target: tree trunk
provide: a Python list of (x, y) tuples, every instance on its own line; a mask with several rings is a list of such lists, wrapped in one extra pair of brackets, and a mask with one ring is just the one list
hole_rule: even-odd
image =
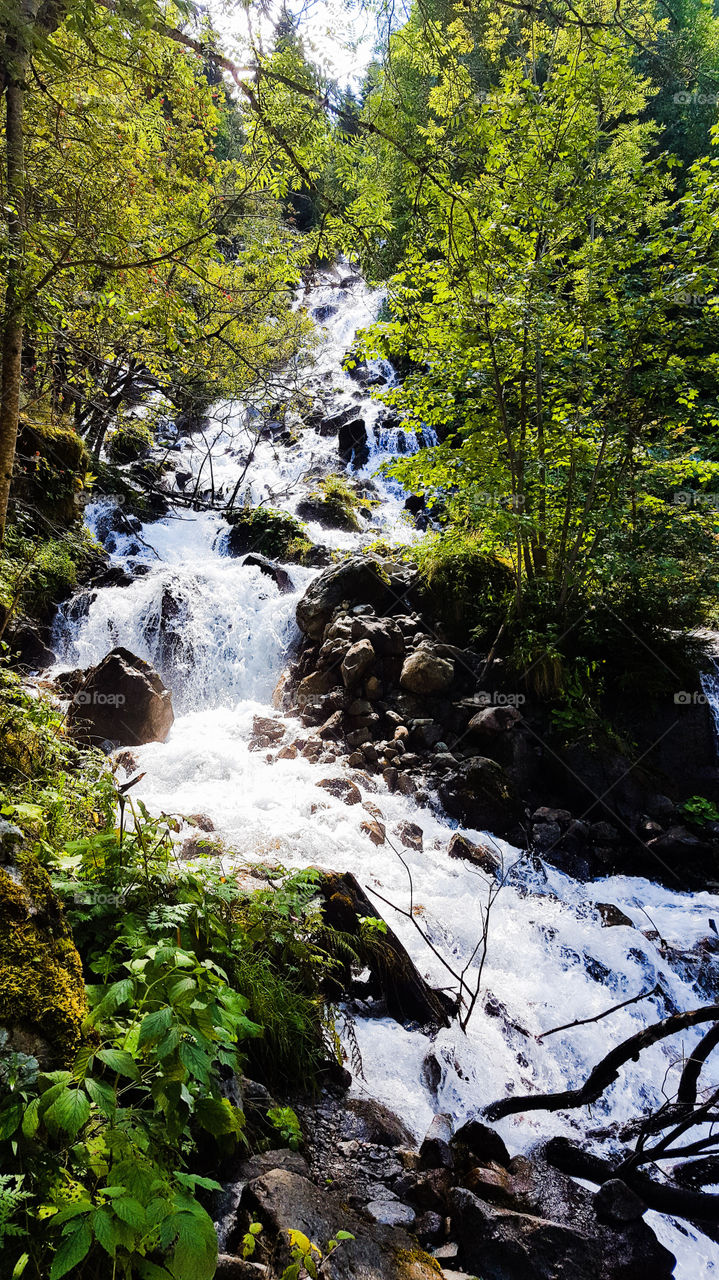
[(6, 70), (6, 120), (8, 231), (8, 265), (0, 341), (0, 357), (2, 364), (0, 379), (0, 547), (4, 543), (6, 519), (18, 429), (22, 367), (23, 317), (22, 300), (22, 287), (24, 236), (24, 159), (23, 126), (24, 94), (22, 79), (27, 63), (27, 54), (14, 58), (14, 65)]

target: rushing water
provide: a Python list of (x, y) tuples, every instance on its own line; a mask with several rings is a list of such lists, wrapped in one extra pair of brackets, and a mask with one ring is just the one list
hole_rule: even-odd
[[(269, 761), (263, 752), (247, 749), (254, 715), (272, 712), (270, 696), (297, 635), (294, 607), (316, 570), (288, 566), (294, 590), (281, 595), (270, 577), (221, 553), (226, 524), (218, 514), (175, 508), (169, 517), (114, 539), (114, 559), (144, 569), (129, 586), (101, 588), (86, 610), (73, 602), (58, 615), (55, 640), (63, 666), (95, 663), (118, 643), (155, 663), (172, 689), (177, 718), (167, 741), (132, 750), (144, 777), (136, 792), (155, 811), (209, 814), (221, 836), (243, 859), (348, 870), (402, 908), (408, 905), (407, 870), (389, 846), (377, 848), (360, 829), (365, 810), (346, 805), (315, 785), (342, 766), (311, 763), (303, 758)], [(619, 877), (585, 884), (553, 870), (526, 866), (517, 851), (497, 840), (508, 876), (492, 910), (482, 994), (466, 1035), (455, 1024), (432, 1038), (386, 1018), (360, 1019), (356, 1028), (366, 1076), (352, 1087), (384, 1100), (421, 1137), (435, 1111), (449, 1112), (459, 1121), (508, 1091), (557, 1090), (578, 1084), (608, 1049), (659, 1016), (704, 1002), (716, 976), (699, 960), (701, 940), (713, 936), (710, 919), (719, 916), (719, 897), (674, 893), (643, 879)], [(408, 542), (417, 535), (403, 515), (403, 494), (397, 485), (375, 475), (383, 459), (417, 447), (415, 439), (382, 422), (382, 410), (365, 389), (342, 372), (340, 360), (358, 328), (371, 321), (379, 303), (361, 281), (341, 289), (331, 273), (304, 301), (323, 319), (324, 342), (310, 376), (314, 392), (324, 397), (328, 413), (355, 406), (367, 424), (370, 457), (359, 478), (375, 483), (379, 502), (363, 534), (308, 528), (313, 541), (348, 550), (378, 537)], [(261, 440), (247, 468), (248, 416), (242, 406), (220, 405), (205, 433), (179, 442), (178, 465), (196, 483), (230, 494), (240, 478), (243, 499), (295, 509), (314, 476), (339, 469), (336, 438), (306, 429), (293, 444)], [(452, 826), (437, 809), (419, 807), (414, 799), (388, 792), (380, 779), (360, 788), (382, 810), (389, 834), (409, 818), (423, 829), (424, 852), (402, 851), (413, 877), (415, 909), (436, 949), (461, 968), (477, 943), (477, 900), (487, 897), (487, 883), (475, 868), (445, 856)], [(607, 1131), (596, 1150), (610, 1152), (616, 1145), (616, 1128), (673, 1091), (681, 1061), (702, 1034), (696, 1030), (642, 1055), (592, 1109), (591, 1129)], [(648, 1219), (678, 1259), (676, 1276), (686, 1280), (719, 1274), (719, 1246), (688, 1228), (650, 1213)], [(549, 1134), (577, 1134), (587, 1113), (539, 1114), (508, 1118), (499, 1126), (511, 1151), (522, 1151)], [(422, 971), (436, 985), (447, 985), (447, 973), (406, 918), (385, 908), (391, 923)], [(601, 1011), (657, 985), (659, 994), (602, 1021), (538, 1039), (542, 1032)], [(595, 902), (617, 904), (636, 926), (603, 927)], [(102, 530), (108, 514), (106, 503), (88, 510), (90, 525)], [(288, 718), (288, 741), (304, 727)], [(210, 477), (206, 443), (216, 441)], [(391, 381), (392, 370), (379, 366), (374, 372)], [(432, 1073), (423, 1068), (429, 1054), (435, 1058)]]

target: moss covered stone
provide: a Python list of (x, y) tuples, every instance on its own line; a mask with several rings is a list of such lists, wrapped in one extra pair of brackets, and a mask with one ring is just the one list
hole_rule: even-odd
[(224, 548), (229, 555), (238, 556), (254, 551), (271, 558), (298, 563), (309, 563), (313, 547), (300, 522), (289, 513), (267, 507), (244, 507), (229, 514), (227, 518), (230, 527), (224, 541)]
[(57, 524), (70, 525), (82, 516), (82, 505), (79, 499), (83, 489), (84, 478), (91, 466), (90, 456), (83, 440), (68, 423), (50, 423), (38, 418), (21, 417), (12, 493)]
[(35, 1054), (45, 1065), (70, 1062), (81, 1040), (81, 1028), (87, 1009), (81, 962), (60, 904), (46, 872), (31, 852), (19, 848), (21, 833), (4, 822), (0, 834), (0, 1021), (8, 1030), (14, 1047)]

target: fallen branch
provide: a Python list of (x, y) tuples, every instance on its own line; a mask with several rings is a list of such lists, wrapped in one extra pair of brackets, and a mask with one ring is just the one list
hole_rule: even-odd
[(610, 1007), (601, 1013), (585, 1019), (577, 1019), (569, 1023), (555, 1027), (539, 1035), (536, 1040), (540, 1043), (549, 1036), (568, 1029), (597, 1022), (617, 1011), (639, 1002), (656, 994), (659, 989), (658, 983), (648, 991), (641, 993), (622, 1002)]
[(611, 1050), (593, 1069), (587, 1079), (581, 1087), (551, 1094), (524, 1095), (497, 1100), (486, 1108), (484, 1114), (492, 1121), (525, 1111), (542, 1110), (554, 1111), (570, 1109), (587, 1105), (597, 1100), (608, 1087), (617, 1079), (620, 1068), (631, 1060), (636, 1060), (641, 1052), (652, 1045), (690, 1027), (706, 1022), (719, 1020), (719, 1004), (705, 1007), (673, 1015), (639, 1032)]

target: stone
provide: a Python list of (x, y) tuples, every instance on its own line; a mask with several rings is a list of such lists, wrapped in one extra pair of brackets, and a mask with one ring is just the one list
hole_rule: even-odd
[(344, 716), (342, 711), (336, 709), (318, 730), (318, 736), (324, 740), (337, 740), (342, 737), (343, 731)]
[[(239, 1178), (249, 1182), (267, 1173), (280, 1169), (305, 1177), (309, 1177), (309, 1166), (305, 1157), (299, 1152), (292, 1151), (286, 1148), (278, 1148), (255, 1154), (242, 1161), (237, 1170)], [(274, 1105), (272, 1099), (269, 1105)]]
[(265, 1225), (267, 1233), (276, 1243), (277, 1262), (280, 1272), (289, 1261), (287, 1234), (292, 1229), (301, 1231), (313, 1242), (319, 1241), (322, 1248), (339, 1228), (350, 1232), (355, 1239), (343, 1241), (323, 1265), (323, 1274), (331, 1280), (431, 1280), (437, 1280), (436, 1263), (420, 1250), (403, 1228), (370, 1221), (357, 1215), (329, 1191), (296, 1174), (283, 1170), (274, 1170), (251, 1182), (247, 1191), (249, 1206)]
[(373, 1200), (366, 1204), (365, 1211), (374, 1222), (385, 1224), (389, 1226), (413, 1227), (416, 1217), (415, 1211), (409, 1206), (403, 1204), (397, 1200)]
[(476, 1119), (471, 1119), (461, 1126), (455, 1133), (452, 1140), (453, 1146), (458, 1149), (463, 1149), (480, 1163), (496, 1163), (505, 1167), (509, 1167), (510, 1155), (503, 1140), (495, 1129), (483, 1122)]
[(559, 844), (562, 834), (559, 824), (552, 822), (541, 822), (532, 825), (532, 844), (541, 852), (547, 852), (554, 848)]
[(369, 970), (385, 1001), (388, 1014), (400, 1022), (415, 1021), (423, 1025), (431, 1024), (448, 1025), (453, 1003), (447, 995), (430, 987), (391, 928), (385, 923), (381, 947), (367, 946), (363, 940), (363, 928), (361, 922), (364, 918), (382, 919), (368, 896), (352, 873), (326, 872), (318, 887), (324, 900), (323, 914), (328, 927), (353, 936), (360, 960)]
[(269, 717), (253, 716), (252, 737), (260, 737), (266, 739), (271, 743), (279, 743), (285, 735), (286, 727), (284, 724)]
[(421, 1244), (434, 1244), (441, 1240), (444, 1234), (444, 1220), (442, 1216), (434, 1211), (427, 1210), (416, 1221), (414, 1227), (414, 1233)]
[(165, 742), (174, 721), (171, 696), (158, 673), (151, 665), (124, 648), (114, 648), (97, 666), (88, 669), (68, 708), (67, 725), (72, 737), (83, 744), (94, 745), (107, 741), (129, 747), (155, 741)]
[(593, 905), (599, 913), (602, 919), (602, 927), (614, 927), (623, 926), (634, 928), (634, 923), (619, 907), (611, 903), (597, 902)]
[(473, 842), (459, 832), (455, 832), (450, 839), (447, 849), (447, 853), (450, 858), (459, 859), (470, 862), (490, 874), (495, 874), (500, 868), (500, 863), (498, 855), (492, 852), (486, 845)]
[(416, 791), (416, 784), (413, 778), (408, 773), (398, 773), (397, 780), (397, 790), (402, 794), (409, 796), (413, 795)]
[(359, 787), (347, 778), (340, 777), (322, 779), (316, 785), (326, 790), (332, 795), (341, 800), (346, 804), (351, 806), (360, 803), (362, 797)]
[(509, 732), (522, 720), (521, 714), (515, 707), (498, 705), (487, 707), (475, 714), (470, 720), (466, 731), (468, 735), (480, 738), (486, 738)]
[(295, 759), (298, 752), (297, 747), (294, 743), (281, 747), (277, 754), (277, 759)]
[(400, 676), (400, 684), (403, 689), (421, 695), (435, 694), (445, 692), (454, 680), (454, 663), (438, 655), (431, 644), (423, 643), (405, 659)]
[(377, 560), (369, 556), (356, 555), (332, 566), (315, 578), (297, 605), (296, 618), (301, 631), (311, 639), (319, 641), (335, 607), (345, 601), (358, 601), (371, 604), (377, 608), (388, 606), (394, 601), (394, 594)]
[(375, 662), (376, 654), (370, 641), (365, 639), (358, 641), (352, 645), (343, 658), (341, 665), (341, 670), (343, 682), (346, 688), (352, 688), (357, 685)]
[(522, 808), (506, 773), (498, 763), (485, 757), (473, 756), (463, 762), (456, 770), (441, 778), (438, 787), (438, 793), (447, 813), (467, 826), (501, 835), (512, 828), (522, 817)]
[(532, 822), (554, 822), (564, 827), (572, 821), (572, 815), (569, 810), (545, 806), (541, 806), (534, 811), (531, 816)]
[(417, 824), (407, 821), (402, 821), (397, 828), (397, 834), (400, 841), (405, 847), (413, 849), (417, 851), (422, 851), (423, 847), (423, 832), (421, 827)]
[(345, 1103), (343, 1133), (347, 1133), (363, 1142), (391, 1148), (413, 1145), (413, 1136), (402, 1120), (384, 1104), (373, 1098), (350, 1098)]
[(340, 457), (344, 462), (356, 469), (365, 466), (369, 459), (369, 445), (365, 423), (363, 419), (357, 418), (351, 421), (343, 423), (338, 429), (338, 449)]
[(381, 846), (385, 844), (386, 838), (386, 829), (384, 825), (378, 821), (373, 819), (363, 820), (360, 826), (361, 831), (370, 837), (368, 838), (377, 846)]
[(213, 832), (215, 828), (213, 820), (207, 815), (202, 813), (189, 814), (186, 821), (206, 832)]
[(364, 689), (367, 699), (373, 702), (379, 699), (382, 695), (383, 688), (381, 683), (376, 675), (370, 675), (367, 679), (365, 683)]
[(389, 656), (400, 657), (404, 655), (405, 649), (405, 642), (401, 631), (394, 619), (388, 618), (357, 618), (352, 624), (352, 641), (366, 639), (370, 641), (376, 653), (383, 657)]
[(259, 568), (261, 572), (273, 579), (281, 594), (287, 594), (294, 591), (294, 584), (288, 572), (278, 564), (269, 558), (256, 552), (246, 554), (242, 563), (246, 566)]
[(605, 1227), (583, 1214), (564, 1222), (487, 1204), (467, 1189), (457, 1188), (451, 1193), (452, 1231), (460, 1246), (459, 1261), (464, 1268), (490, 1280), (557, 1280), (560, 1276), (579, 1280), (627, 1280), (651, 1275), (652, 1280), (671, 1280), (675, 1260), (643, 1222), (628, 1224), (625, 1230), (618, 1231)]
[(420, 1147), (420, 1156), (422, 1166), (427, 1169), (434, 1169), (438, 1168), (451, 1169), (454, 1163), (454, 1157), (451, 1144), (453, 1133), (452, 1118), (446, 1113), (437, 1113), (434, 1117)]
[(641, 1219), (646, 1210), (646, 1206), (637, 1194), (619, 1178), (613, 1178), (601, 1185), (595, 1195), (594, 1202), (597, 1215), (600, 1221), (619, 1227)]
[(348, 745), (353, 748), (361, 747), (365, 744), (371, 742), (372, 736), (370, 729), (365, 726), (347, 733), (346, 738)]

